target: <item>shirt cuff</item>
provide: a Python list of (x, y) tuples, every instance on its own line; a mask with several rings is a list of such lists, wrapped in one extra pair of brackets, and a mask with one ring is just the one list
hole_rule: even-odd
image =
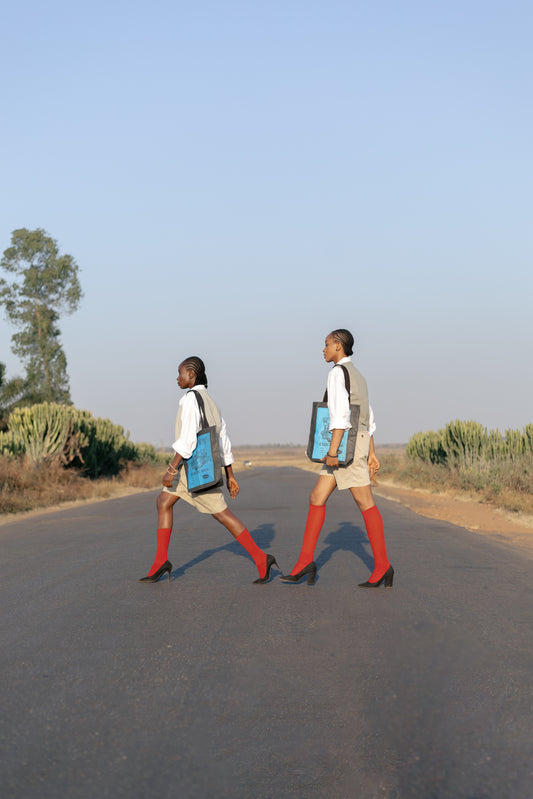
[(330, 417), (329, 430), (330, 432), (335, 429), (340, 429), (344, 430), (351, 429), (352, 426), (350, 422), (346, 422), (344, 418), (341, 417), (333, 418)]
[(179, 439), (172, 444), (172, 449), (184, 459), (190, 458), (192, 454), (192, 451), (190, 451), (184, 446), (182, 441)]

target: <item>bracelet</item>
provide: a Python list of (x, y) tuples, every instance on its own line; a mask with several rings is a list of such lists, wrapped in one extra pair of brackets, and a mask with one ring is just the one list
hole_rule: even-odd
[(336, 458), (338, 458), (338, 454), (332, 454), (328, 452), (327, 455), (327, 457)]
[(174, 468), (170, 463), (167, 468), (167, 472), (173, 476), (176, 475), (178, 470)]

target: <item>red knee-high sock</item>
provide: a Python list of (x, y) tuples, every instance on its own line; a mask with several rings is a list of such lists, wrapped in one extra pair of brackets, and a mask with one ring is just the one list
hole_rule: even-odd
[(299, 558), (295, 566), (289, 574), (294, 575), (298, 573), (307, 565), (313, 561), (315, 548), (324, 522), (326, 510), (326, 506), (322, 505), (318, 506), (310, 503), (306, 524), (302, 546)]
[(383, 521), (380, 513), (376, 505), (375, 505), (362, 513), (374, 558), (374, 570), (368, 581), (374, 582), (380, 579), (387, 570), (390, 565), (387, 555), (385, 542)]
[(150, 576), (156, 572), (163, 564), (167, 559), (168, 548), (172, 530), (171, 528), (161, 528), (157, 530), (157, 548), (154, 562), (147, 576)]
[(245, 529), (236, 537), (236, 541), (243, 546), (250, 555), (254, 561), (258, 570), (260, 579), (266, 575), (266, 555), (257, 545), (247, 529)]

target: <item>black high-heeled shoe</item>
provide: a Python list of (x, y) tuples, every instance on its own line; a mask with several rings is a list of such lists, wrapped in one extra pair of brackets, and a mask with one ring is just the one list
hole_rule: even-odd
[(276, 566), (279, 570), (279, 567), (274, 556), (271, 554), (267, 554), (266, 559), (266, 572), (264, 577), (256, 579), (252, 582), (255, 584), (262, 584), (268, 582), (270, 578), (270, 573), (272, 566)]
[(307, 585), (313, 585), (315, 580), (317, 568), (315, 563), (316, 562), (312, 561), (304, 567), (301, 571), (294, 575), (281, 575), (280, 579), (285, 582), (293, 583), (297, 583), (307, 575)]
[(140, 578), (138, 582), (150, 583), (154, 583), (158, 581), (164, 574), (168, 572), (168, 579), (170, 583), (171, 572), (173, 568), (171, 562), (167, 560), (154, 574)]
[(394, 569), (390, 565), (388, 569), (378, 581), (374, 582), (367, 581), (367, 582), (359, 584), (359, 587), (371, 588), (375, 588), (380, 586), (383, 581), (385, 583), (384, 588), (391, 588), (393, 585)]

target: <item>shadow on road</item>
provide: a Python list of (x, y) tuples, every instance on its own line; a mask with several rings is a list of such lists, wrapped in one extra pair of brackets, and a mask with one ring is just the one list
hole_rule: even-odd
[[(208, 549), (186, 563), (173, 570), (171, 575), (173, 579), (181, 577), (190, 569), (218, 553), (226, 551), (230, 552), (235, 555), (250, 558), (249, 554), (245, 550), (239, 543), (232, 539), (221, 546)], [(270, 547), (274, 538), (274, 524), (263, 524), (249, 532), (259, 547), (264, 550), (268, 550)], [(221, 530), (222, 535), (229, 535), (225, 530)]]
[(350, 522), (342, 522), (337, 529), (328, 534), (324, 541), (325, 546), (315, 560), (318, 570), (328, 562), (335, 552), (341, 551), (350, 552), (360, 559), (369, 569), (373, 568), (374, 561), (372, 556), (368, 551), (370, 547), (366, 533), (362, 529)]

